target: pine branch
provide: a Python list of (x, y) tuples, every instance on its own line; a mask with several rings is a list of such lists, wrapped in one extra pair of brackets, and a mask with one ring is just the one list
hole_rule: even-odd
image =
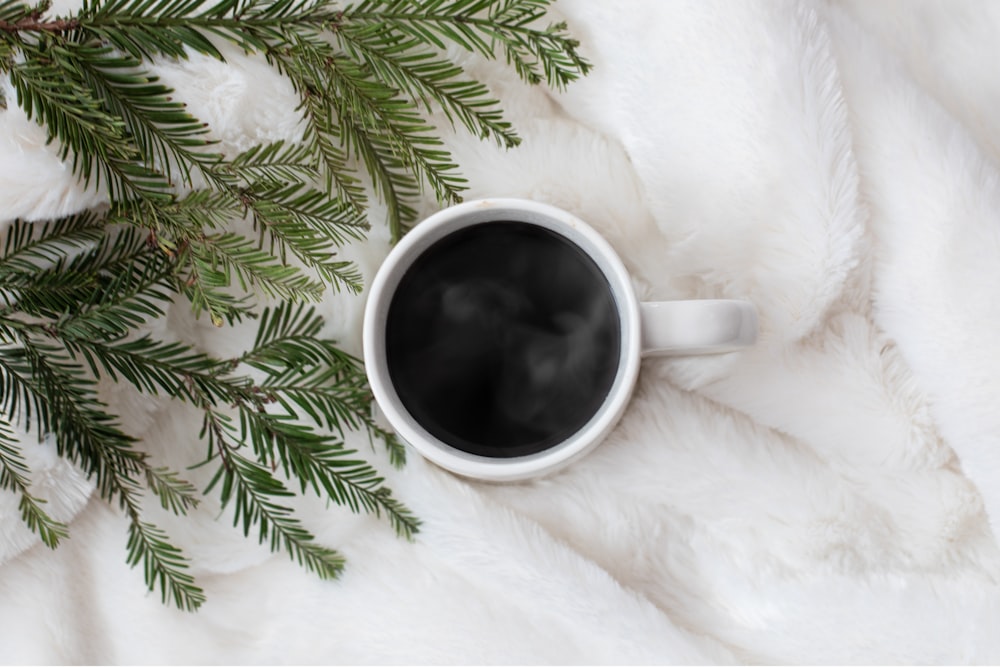
[(197, 496), (197, 489), (189, 482), (181, 478), (176, 472), (164, 467), (146, 469), (146, 480), (148, 488), (160, 499), (162, 508), (175, 514), (184, 515), (189, 510), (198, 506), (200, 501)]
[(366, 219), (336, 200), (332, 200), (322, 191), (296, 186), (271, 186), (254, 188), (245, 194), (244, 200), (252, 212), (255, 225), (262, 233), (262, 243), (266, 238), (269, 243), (268, 252), (277, 254), (283, 264), (286, 260), (286, 254), (291, 253), (307, 266), (315, 270), (326, 285), (336, 288), (343, 286), (355, 293), (361, 292), (361, 276), (350, 262), (337, 260), (331, 245), (342, 245), (350, 239), (361, 240), (368, 227)]
[[(14, 256), (20, 269), (13, 271), (6, 261), (0, 264), (0, 298), (8, 305), (0, 310), (0, 315), (11, 315), (18, 311), (24, 315), (51, 319), (62, 335), (81, 338), (121, 337), (148, 319), (164, 315), (163, 305), (171, 300), (168, 279), (173, 270), (162, 255), (144, 253), (146, 244), (142, 234), (132, 228), (105, 232), (102, 237), (90, 240), (90, 247), (69, 259), (69, 253), (77, 249), (66, 246), (65, 240), (25, 248)], [(53, 265), (41, 267), (19, 256), (32, 252), (54, 261)]]
[(265, 373), (259, 387), (275, 400), (292, 416), (298, 416), (297, 409), (302, 411), (313, 421), (337, 432), (343, 437), (345, 427), (359, 431), (367, 425), (365, 418), (370, 411), (371, 399), (361, 361), (343, 352), (331, 341), (320, 340), (311, 335), (289, 335), (254, 349), (242, 358), (240, 362)]
[(15, 436), (10, 423), (0, 415), (0, 487), (19, 494), (19, 509), (22, 521), (41, 538), (44, 544), (50, 548), (56, 548), (60, 541), (69, 535), (68, 528), (65, 524), (50, 517), (41, 506), (46, 502), (30, 493), (29, 469), (19, 450), (19, 443)]
[(370, 415), (365, 415), (364, 422), (365, 427), (369, 434), (370, 442), (374, 439), (380, 440), (383, 444), (389, 456), (390, 464), (399, 469), (406, 465), (407, 453), (406, 447), (396, 434), (389, 431), (377, 425)]
[(26, 431), (36, 426), (41, 434), (55, 433), (58, 454), (78, 464), (89, 475), (95, 477), (102, 495), (109, 500), (116, 496), (112, 472), (121, 471), (131, 475), (139, 473), (143, 468), (145, 456), (134, 449), (134, 439), (124, 434), (96, 396), (93, 380), (87, 379), (73, 362), (60, 355), (57, 348), (38, 342), (9, 320), (0, 324), (0, 337), (19, 346), (0, 346), (0, 407), (9, 419), (19, 417)]
[(110, 502), (115, 501), (126, 513), (130, 522), (129, 553), (128, 562), (133, 565), (143, 561), (146, 584), (152, 590), (160, 586), (163, 597), (186, 609), (196, 609), (205, 598), (184, 570), (186, 562), (178, 549), (166, 543), (162, 532), (141, 518), (136, 478), (150, 470), (145, 455), (134, 449), (135, 440), (121, 431), (93, 392), (93, 381), (81, 377), (78, 366), (60, 356), (56, 348), (41, 345), (22, 335), (20, 349), (0, 348), (0, 393), (4, 415), (20, 415), (26, 428), (30, 428), (33, 415), (40, 429), (54, 434), (59, 455), (79, 465), (96, 483), (101, 496)]
[[(339, 101), (339, 114), (342, 121), (341, 132), (346, 144), (350, 146), (352, 140), (369, 144), (383, 164), (397, 164), (431, 185), (439, 201), (446, 203), (458, 203), (465, 180), (453, 173), (457, 168), (447, 151), (437, 149), (443, 142), (434, 135), (434, 130), (416, 111), (413, 103), (398, 96), (394, 89), (364, 76), (357, 64), (348, 58), (334, 56), (330, 63), (328, 84), (332, 96)], [(361, 124), (343, 121), (359, 117), (366, 121)]]
[[(371, 397), (360, 360), (340, 350), (333, 342), (316, 338), (324, 322), (313, 310), (300, 305), (294, 308), (286, 304), (263, 312), (254, 347), (238, 360), (265, 374), (259, 386), (262, 393), (283, 409), (282, 413), (264, 412), (241, 405), (241, 425), (248, 440), (254, 443), (255, 450), (267, 460), (279, 463), (301, 481), (303, 491), (309, 483), (319, 495), (321, 488), (339, 504), (379, 514), (384, 512), (402, 535), (411, 536), (420, 523), (381, 486), (384, 481), (366, 462), (344, 458), (355, 452), (343, 448), (344, 428), (361, 429), (369, 426)], [(299, 424), (298, 407), (310, 420), (337, 433), (339, 437), (320, 436), (310, 427)]]
[(120, 338), (147, 321), (165, 315), (164, 306), (171, 301), (170, 278), (173, 270), (168, 258), (158, 253), (147, 253), (145, 235), (134, 229), (122, 229), (108, 234), (91, 251), (77, 257), (66, 266), (67, 273), (80, 276), (79, 285), (90, 293), (79, 294), (79, 299), (73, 307), (63, 310), (54, 324), (62, 336), (86, 339)]
[(302, 183), (320, 179), (321, 172), (312, 164), (313, 150), (307, 145), (281, 141), (256, 145), (238, 155), (230, 161), (218, 166), (237, 184), (262, 183), (276, 184)]
[(353, 159), (362, 163), (376, 193), (386, 204), (389, 230), (394, 241), (402, 236), (404, 221), (412, 219), (413, 211), (404, 201), (419, 194), (418, 182), (394, 153), (382, 150), (350, 106), (346, 107), (334, 88), (330, 67), (337, 55), (329, 42), (317, 38), (304, 39), (299, 37), (294, 40), (296, 50), (269, 49), (265, 52), (268, 62), (287, 75), (302, 99), (301, 107), (305, 113), (305, 142), (315, 152), (319, 165), (325, 170), (327, 189), (335, 188), (340, 198), (360, 211), (365, 209), (368, 200), (360, 187), (349, 162)]
[[(311, 94), (305, 96), (302, 107), (305, 111), (304, 126), (304, 141), (310, 152), (314, 155), (313, 162), (323, 174), (325, 190), (335, 192), (338, 198), (348, 204), (359, 214), (363, 214), (367, 207), (368, 201), (353, 166), (349, 165), (349, 158), (342, 145), (338, 124), (331, 109), (325, 106), (324, 98)], [(394, 210), (394, 206), (389, 205), (390, 211)]]
[[(150, 468), (144, 455), (134, 449), (135, 441), (121, 431), (94, 392), (94, 382), (74, 358), (81, 347), (72, 343), (121, 337), (130, 329), (163, 312), (155, 302), (169, 300), (169, 295), (154, 289), (168, 271), (161, 254), (143, 254), (146, 246), (138, 230), (101, 230), (101, 238), (93, 239), (91, 219), (77, 217), (44, 226), (38, 235), (21, 223), (13, 224), (5, 245), (8, 254), (0, 264), (0, 280), (9, 281), (27, 272), (59, 276), (60, 270), (79, 279), (76, 308), (59, 311), (62, 303), (51, 294), (37, 295), (27, 312), (23, 297), (12, 302), (22, 312), (52, 316), (52, 322), (42, 324), (21, 319), (16, 310), (0, 318), (0, 340), (7, 344), (0, 351), (0, 393), (5, 419), (19, 418), (28, 430), (36, 423), (40, 433), (54, 433), (58, 454), (80, 465), (96, 482), (103, 498), (117, 501), (130, 518), (129, 563), (143, 562), (148, 587), (160, 587), (162, 594), (184, 608), (195, 609), (204, 597), (185, 571), (181, 553), (165, 541), (163, 533), (141, 518), (137, 495), (138, 479), (142, 479), (166, 508), (182, 512), (197, 502), (189, 485), (171, 471)], [(16, 458), (4, 456), (7, 484), (22, 491), (21, 509), (24, 521), (52, 546), (66, 531), (46, 516), (27, 488)], [(63, 342), (61, 350), (45, 339)], [(93, 377), (96, 363), (89, 357)]]
[(132, 340), (113, 342), (97, 341), (87, 338), (73, 338), (66, 336), (61, 340), (69, 353), (83, 358), (94, 375), (129, 383), (140, 392), (151, 395), (163, 395), (193, 403), (206, 400), (212, 404), (248, 400), (252, 397), (252, 386), (249, 378), (233, 377), (219, 378), (225, 364), (193, 349), (190, 345), (179, 342), (168, 343), (145, 336)]
[(141, 562), (143, 566), (144, 578), (150, 590), (160, 589), (162, 602), (171, 602), (181, 609), (189, 611), (197, 610), (206, 600), (203, 590), (196, 585), (192, 576), (186, 571), (188, 562), (181, 550), (169, 543), (167, 534), (153, 524), (141, 521), (130, 513), (130, 520), (127, 546), (127, 563), (133, 567)]
[[(301, 301), (322, 298), (328, 289), (361, 289), (355, 267), (335, 256), (337, 247), (365, 236), (370, 191), (385, 207), (390, 234), (397, 240), (415, 217), (414, 202), (427, 187), (441, 204), (459, 201), (465, 183), (426, 115), (440, 110), (455, 125), (507, 148), (519, 140), (487, 88), (445, 57), (449, 44), (508, 62), (527, 83), (562, 87), (589, 69), (563, 24), (542, 25), (550, 0), (369, 0), (344, 8), (335, 0), (88, 0), (72, 15), (50, 17), (46, 0), (33, 7), (17, 0), (0, 0), (0, 74), (8, 74), (25, 115), (39, 123), (83, 185), (107, 191), (108, 210), (31, 225), (16, 220), (7, 231), (0, 262), (0, 486), (19, 494), (22, 520), (52, 547), (65, 537), (65, 526), (44, 513), (43, 501), (30, 493), (30, 474), (11, 424), (53, 440), (57, 453), (91, 476), (104, 500), (119, 507), (129, 520), (128, 563), (143, 566), (146, 584), (178, 607), (195, 610), (204, 600), (180, 551), (141, 514), (143, 491), (152, 492), (166, 510), (182, 515), (198, 504), (199, 492), (175, 472), (154, 466), (96, 390), (98, 380), (121, 382), (143, 394), (187, 402), (201, 409), (209, 461), (219, 466), (210, 486), (234, 512), (234, 523), (324, 577), (336, 576), (344, 564), (338, 553), (316, 542), (284, 501), (294, 493), (277, 475), (355, 511), (381, 515), (401, 535), (410, 537), (420, 524), (391, 493), (375, 468), (345, 447), (347, 431), (362, 431), (385, 444), (391, 464), (401, 465), (406, 455), (400, 440), (376, 423), (362, 363), (322, 337), (323, 319)], [(263, 56), (298, 94), (303, 140), (256, 146), (233, 158), (214, 152), (210, 129), (174, 98), (174, 91), (149, 73), (152, 60), (199, 53), (221, 60), (223, 42)], [(166, 342), (138, 333), (179, 298), (220, 326), (257, 316), (258, 297), (282, 302), (262, 312), (256, 345), (231, 359), (216, 359), (182, 340)]]
[[(236, 443), (251, 443), (261, 466), (281, 465), (287, 474), (299, 479), (303, 492), (307, 486), (354, 511), (366, 511), (385, 516), (400, 535), (411, 536), (419, 524), (409, 511), (392, 497), (370, 464), (351, 459), (340, 438), (318, 435), (310, 425), (299, 423), (293, 405), (320, 406), (309, 410), (315, 423), (323, 423), (343, 435), (343, 427), (365, 428), (371, 401), (360, 362), (339, 350), (331, 342), (316, 339), (323, 325), (322, 318), (300, 304), (297, 308), (282, 307), (264, 313), (255, 346), (237, 360), (222, 363), (179, 343), (161, 343), (146, 337), (130, 341), (103, 343), (73, 331), (25, 324), (22, 330), (56, 335), (72, 358), (82, 357), (94, 376), (126, 381), (143, 392), (180, 398), (202, 407), (208, 420), (214, 420), (214, 430), (233, 449)], [(171, 472), (146, 468), (145, 472), (151, 489), (159, 495), (163, 506), (181, 513), (194, 504), (193, 489)], [(305, 534), (296, 532), (294, 523), (286, 524), (289, 534), (275, 543), (287, 546), (289, 538), (299, 539), (291, 548), (293, 557), (308, 559)], [(239, 409), (240, 427), (238, 434), (225, 424), (214, 405), (233, 404)], [(269, 379), (256, 386), (244, 377), (229, 374), (242, 364), (264, 371)], [(274, 520), (287, 510), (274, 502), (258, 510)], [(284, 413), (269, 413), (262, 410), (269, 402), (288, 408)], [(265, 486), (243, 503), (261, 504)], [(254, 480), (242, 479), (244, 487)]]
[(221, 501), (225, 507), (233, 501), (234, 525), (242, 525), (244, 535), (249, 535), (252, 528), (257, 526), (259, 543), (268, 542), (272, 551), (285, 550), (294, 561), (325, 579), (335, 578), (343, 569), (344, 559), (335, 551), (317, 544), (313, 535), (293, 516), (290, 509), (277, 503), (274, 499), (291, 496), (291, 492), (262, 465), (239, 454), (240, 439), (230, 419), (203, 405), (205, 409), (205, 431), (208, 435), (211, 450), (217, 453), (223, 464), (209, 488), (221, 481)]
[[(290, 79), (303, 97), (306, 122), (305, 141), (320, 155), (320, 162), (328, 171), (328, 187), (335, 186), (342, 197), (356, 207), (365, 205), (364, 195), (357, 189), (356, 180), (347, 164), (350, 155), (359, 161), (366, 171), (375, 192), (386, 204), (389, 229), (393, 240), (401, 238), (405, 222), (412, 219), (415, 211), (404, 202), (419, 195), (419, 188), (415, 177), (405, 169), (405, 165), (391, 150), (386, 151), (345, 102), (338, 98), (329, 78), (325, 63), (334, 56), (326, 50), (328, 45), (300, 58), (305, 66), (288, 72)], [(291, 64), (281, 65), (288, 56), (280, 53), (268, 53), (268, 59), (281, 69), (287, 69)]]
[(551, 0), (433, 0), (418, 3), (407, 0), (367, 0), (344, 10), (344, 23), (381, 24), (396, 32), (408, 35), (423, 43), (432, 43), (440, 49), (446, 48), (446, 42), (455, 43), (469, 51), (478, 53), (493, 60), (497, 47), (525, 82), (533, 85), (545, 82), (560, 89), (589, 71), (590, 65), (576, 50), (580, 44), (566, 35), (567, 25), (558, 22), (542, 28), (534, 26), (544, 17)]
[(0, 277), (12, 272), (24, 272), (44, 267), (67, 257), (71, 251), (85, 247), (90, 243), (100, 239), (105, 225), (101, 217), (93, 211), (86, 211), (78, 214), (37, 223), (31, 223), (18, 219), (12, 222), (5, 232), (5, 239), (0, 270)]
[(346, 54), (356, 61), (367, 65), (372, 78), (386, 82), (411, 99), (422, 104), (427, 111), (432, 111), (437, 104), (452, 123), (459, 122), (471, 133), (483, 139), (492, 138), (502, 147), (511, 148), (519, 145), (520, 141), (510, 124), (504, 121), (497, 102), (484, 84), (465, 78), (461, 68), (424, 50), (425, 43), (413, 36), (394, 38), (389, 27), (383, 23), (357, 25), (346, 22), (334, 34)]
[(223, 56), (208, 37), (215, 36), (234, 43), (248, 52), (264, 52), (273, 43), (283, 41), (289, 33), (295, 33), (307, 28), (318, 30), (335, 27), (342, 15), (335, 3), (328, 0), (222, 0), (213, 4), (203, 0), (149, 2), (145, 0), (87, 0), (77, 16), (78, 30), (86, 35), (106, 40), (117, 48), (135, 57), (150, 60), (159, 55), (182, 59), (187, 57), (186, 48), (222, 60)]
[(402, 238), (406, 223), (413, 219), (415, 211), (404, 202), (415, 198), (419, 193), (419, 188), (415, 178), (406, 171), (403, 164), (390, 152), (386, 152), (364, 128), (352, 122), (348, 122), (339, 133), (343, 138), (345, 146), (351, 147), (364, 164), (377, 195), (385, 202), (387, 211), (387, 223), (392, 241), (396, 242)]
[(79, 76), (78, 62), (72, 53), (49, 37), (34, 44), (21, 45), (25, 60), (10, 67), (10, 79), (18, 95), (20, 105), (29, 119), (35, 119), (46, 128), (50, 141), (58, 139), (60, 143), (60, 158), (66, 160), (72, 157), (72, 168), (86, 186), (105, 186), (112, 199), (143, 198), (159, 201), (169, 199), (169, 184), (162, 174), (141, 162), (141, 155), (127, 134), (125, 122), (107, 111)]
[(324, 284), (310, 279), (294, 267), (282, 263), (279, 258), (260, 248), (256, 242), (237, 233), (228, 232), (187, 239), (188, 243), (179, 260), (180, 264), (189, 268), (190, 274), (209, 288), (223, 289), (235, 284), (245, 292), (261, 291), (265, 296), (293, 300), (304, 298), (318, 300), (323, 294)]
[[(109, 499), (116, 498), (130, 518), (129, 561), (133, 566), (142, 560), (147, 582), (151, 588), (159, 587), (164, 596), (182, 608), (195, 609), (204, 597), (184, 570), (185, 562), (178, 551), (166, 541), (162, 531), (142, 520), (135, 494), (135, 475), (143, 470), (150, 489), (159, 496), (165, 508), (181, 513), (195, 504), (192, 487), (173, 473), (145, 465), (144, 456), (130, 456), (128, 468), (114, 460), (114, 456), (129, 455), (122, 448), (102, 449), (91, 441), (84, 461), (78, 461), (97, 478), (102, 494)], [(221, 364), (180, 345), (155, 344), (148, 339), (109, 345), (82, 339), (66, 340), (68, 350), (86, 355), (92, 370), (117, 372), (137, 387), (148, 390), (164, 388), (178, 396), (188, 395), (206, 405), (216, 398), (252, 397), (256, 394), (241, 381), (223, 381), (216, 378)], [(237, 514), (261, 523), (262, 538), (273, 536), (272, 547), (282, 546), (307, 567), (318, 571), (324, 576), (333, 576), (339, 569), (341, 560), (334, 552), (311, 543), (311, 538), (290, 515), (290, 510), (264, 498), (275, 493), (276, 487), (261, 480), (256, 468), (268, 470), (247, 460), (236, 461), (236, 470), (243, 473), (237, 481), (244, 494), (237, 501)], [(7, 335), (24, 334), (29, 331), (46, 332), (37, 325), (24, 324)], [(66, 369), (62, 378), (69, 392), (74, 388), (67, 361), (56, 370)], [(36, 394), (33, 398), (50, 414), (65, 406), (65, 400), (52, 408)], [(85, 423), (93, 415), (69, 415)], [(58, 351), (48, 348), (48, 359), (60, 357)], [(156, 358), (161, 363), (150, 371), (149, 358)], [(259, 406), (254, 405), (250, 412), (255, 415)], [(396, 509), (392, 503), (386, 503), (387, 509)]]
[(0, 277), (0, 313), (8, 314), (17, 310), (27, 314), (44, 317), (55, 316), (73, 308), (92, 291), (92, 276), (68, 271), (63, 262), (43, 270), (36, 270), (21, 272), (8, 271)]
[[(407, 0), (375, 0), (341, 10), (331, 0), (225, 1), (152, 2), (148, 0), (90, 1), (63, 29), (72, 42), (87, 43), (96, 37), (127, 55), (100, 65), (114, 69), (121, 63), (143, 61), (158, 56), (185, 58), (188, 49), (222, 59), (211, 38), (223, 38), (250, 52), (262, 52), (279, 71), (287, 75), (301, 96), (306, 123), (306, 144), (324, 171), (328, 187), (335, 187), (344, 201), (363, 211), (366, 202), (348, 163), (349, 154), (361, 161), (386, 204), (393, 237), (398, 238), (413, 212), (406, 203), (425, 180), (442, 202), (458, 202), (464, 182), (453, 174), (454, 166), (416, 110), (417, 102), (429, 108), (432, 101), (480, 137), (492, 137), (503, 145), (515, 145), (517, 138), (481, 84), (457, 78), (461, 70), (441, 59), (432, 59), (423, 47), (428, 44), (443, 50), (448, 40), (492, 58), (498, 48), (528, 83), (546, 81), (561, 88), (590, 67), (576, 52), (577, 43), (566, 36), (564, 24), (535, 27), (546, 11), (548, 0), (455, 0), (412, 3)], [(148, 160), (157, 142), (136, 116), (119, 109), (130, 121), (138, 146), (123, 146), (109, 135), (100, 145), (108, 154), (97, 156), (112, 191), (118, 185), (116, 155), (131, 150)], [(140, 196), (156, 197), (170, 176), (148, 171), (140, 175)], [(169, 114), (164, 90), (138, 78), (130, 83), (158, 98), (155, 105), (158, 114)], [(326, 30), (333, 34), (348, 57), (341, 56), (322, 35)], [(183, 170), (174, 146), (159, 145), (158, 153), (169, 153)], [(69, 145), (76, 130), (67, 126), (67, 136), (53, 135)], [(197, 133), (197, 122), (187, 126), (183, 112), (176, 123)], [(202, 300), (211, 301), (212, 289), (202, 288)], [(78, 167), (86, 181), (89, 166)], [(105, 85), (105, 101), (115, 102)], [(152, 161), (169, 171), (166, 160)], [(46, 35), (61, 32), (48, 25)], [(195, 152), (192, 164), (204, 159)], [(105, 53), (91, 47), (91, 55)], [(66, 124), (75, 119), (67, 113)]]
[(68, 45), (80, 66), (81, 79), (101, 100), (105, 108), (122, 120), (142, 162), (156, 166), (168, 182), (175, 182), (175, 172), (183, 185), (192, 186), (192, 168), (196, 169), (216, 185), (219, 181), (214, 172), (222, 159), (221, 155), (203, 150), (215, 142), (207, 138), (207, 126), (187, 112), (184, 104), (172, 99), (174, 91), (144, 69), (141, 60), (131, 55), (119, 55), (112, 47), (70, 43)]
[(338, 504), (349, 507), (355, 513), (366, 511), (379, 516), (384, 513), (400, 536), (410, 537), (419, 529), (419, 521), (401, 504), (395, 499), (373, 467), (363, 460), (348, 458), (356, 451), (343, 448), (343, 443), (336, 439), (318, 435), (309, 427), (293, 423), (285, 416), (277, 416), (250, 410), (241, 410), (242, 440), (251, 440), (260, 454), (267, 451), (286, 472), (299, 480), (303, 492), (311, 485), (317, 496), (325, 495)]

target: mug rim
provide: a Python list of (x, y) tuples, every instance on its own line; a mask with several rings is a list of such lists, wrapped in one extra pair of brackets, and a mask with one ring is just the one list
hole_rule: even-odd
[[(369, 384), (380, 409), (397, 434), (426, 458), (441, 467), (463, 476), (492, 481), (514, 481), (548, 474), (585, 454), (608, 434), (623, 414), (638, 376), (641, 353), (641, 334), (639, 302), (632, 286), (631, 277), (618, 255), (601, 234), (572, 214), (554, 206), (530, 200), (511, 198), (491, 198), (469, 201), (442, 209), (420, 222), (392, 248), (377, 271), (369, 289), (364, 313), (362, 337), (363, 355)], [(538, 225), (557, 233), (585, 252), (596, 264), (606, 279), (618, 312), (621, 338), (617, 373), (605, 399), (585, 425), (567, 439), (539, 452), (522, 456), (507, 458), (481, 456), (458, 449), (433, 436), (406, 410), (393, 387), (386, 360), (385, 330), (387, 314), (396, 286), (412, 263), (433, 244), (455, 231), (479, 224), (499, 221), (515, 221)]]

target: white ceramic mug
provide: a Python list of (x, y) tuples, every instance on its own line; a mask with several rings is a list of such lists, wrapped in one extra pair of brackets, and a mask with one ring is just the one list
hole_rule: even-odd
[[(420, 223), (391, 250), (372, 283), (364, 318), (363, 345), (367, 376), (380, 409), (400, 437), (426, 458), (449, 471), (468, 477), (493, 481), (514, 481), (551, 473), (586, 453), (607, 435), (624, 412), (637, 378), (642, 355), (687, 355), (729, 352), (754, 343), (757, 333), (757, 312), (751, 303), (739, 300), (691, 300), (639, 303), (628, 272), (610, 245), (593, 229), (574, 216), (555, 207), (533, 201), (513, 199), (491, 199), (464, 203), (442, 210)], [(616, 310), (620, 337), (613, 380), (601, 403), (577, 431), (540, 451), (521, 456), (483, 456), (458, 449), (430, 432), (404, 405), (394, 383), (387, 360), (386, 325), (390, 305), (402, 278), (418, 258), (442, 240), (473, 226), (500, 221), (512, 221), (540, 227), (567, 240), (588, 256), (603, 275)]]

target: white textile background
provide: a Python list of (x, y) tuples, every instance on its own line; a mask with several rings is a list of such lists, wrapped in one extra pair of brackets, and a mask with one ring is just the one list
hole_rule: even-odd
[[(210, 502), (185, 521), (149, 512), (189, 553), (210, 600), (197, 615), (172, 610), (144, 590), (141, 572), (126, 567), (124, 521), (45, 445), (29, 448), (39, 493), (71, 524), (72, 539), (50, 552), (20, 526), (14, 496), (0, 496), (0, 659), (6, 662), (299, 663), (857, 663), (1000, 662), (1000, 335), (1000, 4), (993, 2), (560, 0), (556, 6), (595, 65), (593, 74), (561, 94), (523, 87), (498, 63), (465, 63), (496, 91), (525, 142), (510, 153), (457, 133), (447, 140), (471, 185), (469, 197), (513, 196), (539, 199), (570, 210), (599, 229), (622, 255), (644, 300), (713, 297), (752, 299), (760, 311), (761, 341), (751, 350), (716, 357), (645, 360), (634, 400), (618, 428), (595, 453), (556, 476), (518, 485), (479, 485), (451, 477), (413, 456), (402, 473), (385, 469), (391, 485), (425, 522), (415, 543), (398, 540), (384, 523), (306, 498), (297, 504), (311, 529), (350, 560), (342, 579), (325, 583), (242, 536)], [(260, 61), (235, 58), (228, 64), (197, 58), (159, 70), (231, 149), (296, 134), (291, 90)], [(99, 200), (79, 190), (40, 132), (13, 107), (0, 115), (0, 218), (56, 216)], [(176, 402), (139, 400), (110, 385), (106, 394), (156, 459), (182, 469), (200, 457), (196, 415)], [(151, 330), (161, 338), (184, 337), (222, 354), (249, 343), (250, 329), (216, 330), (177, 307)], [(332, 333), (357, 352), (364, 298), (331, 295), (322, 306)], [(389, 244), (378, 226), (369, 241), (348, 250), (370, 280)]]

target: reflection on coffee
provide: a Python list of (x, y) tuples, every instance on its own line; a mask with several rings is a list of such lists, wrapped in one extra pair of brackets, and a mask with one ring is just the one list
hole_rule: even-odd
[(614, 382), (620, 355), (620, 320), (608, 282), (591, 258), (560, 235), (533, 224), (507, 221), (478, 224), (455, 232), (431, 245), (405, 272), (390, 303), (386, 323), (386, 356), (390, 378), (403, 406), (431, 435), (460, 450), (488, 457), (516, 457), (542, 451), (572, 436), (598, 411)]

